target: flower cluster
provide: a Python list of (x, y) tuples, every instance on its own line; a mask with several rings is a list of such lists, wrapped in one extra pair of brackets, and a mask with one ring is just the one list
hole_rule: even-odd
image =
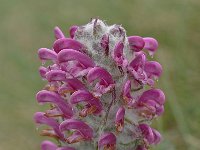
[(152, 58), (158, 46), (157, 41), (153, 38), (148, 37), (132, 36), (127, 37), (125, 29), (120, 25), (116, 25), (109, 26), (99, 19), (93, 19), (88, 24), (81, 26), (72, 26), (69, 32), (70, 36), (68, 39), (57, 26), (54, 30), (54, 34), (56, 39), (51, 49), (41, 48), (37, 51), (43, 65), (38, 69), (41, 76), (47, 83), (43, 90), (37, 93), (36, 98), (39, 104), (50, 104), (50, 108), (44, 112), (35, 112), (34, 119), (36, 123), (43, 126), (41, 130), (41, 135), (56, 138), (57, 144), (47, 141), (42, 142), (41, 147), (42, 150), (77, 150), (86, 149), (90, 150), (99, 149), (107, 150), (124, 149), (147, 150), (152, 145), (159, 143), (161, 139), (160, 133), (154, 129), (150, 127), (152, 120), (161, 115), (164, 111), (165, 95), (161, 90), (155, 88), (155, 82), (161, 76), (162, 68), (158, 62), (147, 60)]

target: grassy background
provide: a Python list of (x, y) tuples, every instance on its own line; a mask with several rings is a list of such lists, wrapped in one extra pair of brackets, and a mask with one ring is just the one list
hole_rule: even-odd
[(0, 96), (0, 150), (34, 150), (39, 149), (39, 144), (43, 138), (39, 136), (35, 129), (35, 125), (32, 119), (33, 113), (41, 109), (36, 103), (34, 96), (36, 92), (42, 88), (43, 84), (37, 72), (40, 63), (37, 57), (37, 49), (41, 47), (51, 47), (53, 40), (53, 35), (52, 30), (56, 25), (60, 26), (68, 35), (68, 28), (74, 24), (81, 25), (87, 23), (91, 17), (99, 16), (109, 24), (117, 23), (122, 25), (127, 29), (128, 35), (152, 36), (159, 40), (160, 46), (155, 58), (164, 66), (164, 73), (160, 81), (158, 86), (165, 91), (167, 99), (165, 114), (155, 122), (155, 126), (160, 130), (163, 135), (163, 140), (161, 144), (153, 149), (160, 150), (200, 150), (200, 108), (200, 96), (199, 87), (200, 81), (199, 77), (200, 73), (200, 17), (200, 0), (0, 0)]

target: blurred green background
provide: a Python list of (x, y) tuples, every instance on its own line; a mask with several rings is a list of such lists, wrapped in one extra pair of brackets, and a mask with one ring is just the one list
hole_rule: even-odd
[(167, 99), (165, 114), (154, 123), (155, 127), (160, 130), (163, 135), (163, 139), (162, 143), (152, 149), (159, 150), (200, 150), (200, 78), (200, 0), (0, 0), (0, 100), (0, 150), (39, 150), (40, 143), (44, 138), (39, 136), (35, 129), (35, 125), (32, 118), (34, 112), (43, 109), (35, 102), (35, 93), (42, 88), (44, 84), (39, 77), (37, 70), (41, 63), (37, 57), (37, 49), (41, 47), (51, 47), (54, 39), (53, 34), (53, 28), (58, 25), (68, 36), (68, 28), (74, 24), (81, 25), (87, 23), (91, 17), (98, 16), (109, 24), (122, 24), (126, 29), (128, 35), (153, 36), (159, 41), (159, 50), (154, 57), (163, 65), (164, 73), (160, 80), (158, 87), (165, 91)]

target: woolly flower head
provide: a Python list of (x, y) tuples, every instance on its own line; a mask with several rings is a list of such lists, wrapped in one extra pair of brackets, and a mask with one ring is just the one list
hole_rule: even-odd
[(160, 142), (161, 136), (158, 131), (150, 127), (152, 120), (162, 114), (164, 111), (165, 96), (162, 90), (154, 88), (154, 83), (160, 76), (162, 72), (162, 66), (157, 62), (148, 60), (149, 56), (153, 56), (158, 47), (158, 43), (154, 38), (135, 36), (126, 36), (126, 30), (120, 25), (116, 25), (109, 26), (101, 20), (97, 19), (92, 19), (88, 24), (81, 26), (72, 26), (69, 31), (70, 37), (67, 38), (57, 26), (54, 30), (54, 34), (56, 39), (51, 49), (43, 48), (38, 49), (38, 53), (43, 65), (38, 69), (41, 76), (46, 82), (45, 88), (37, 93), (36, 98), (39, 104), (50, 103), (50, 108), (44, 112), (35, 112), (34, 119), (36, 123), (44, 126), (48, 126), (48, 128), (41, 129), (41, 135), (51, 137), (57, 139), (57, 144), (47, 141), (42, 142), (41, 147), (42, 150), (78, 150), (85, 149), (92, 150), (96, 149), (103, 150), (127, 149), (144, 150), (149, 149), (151, 145), (154, 145)]

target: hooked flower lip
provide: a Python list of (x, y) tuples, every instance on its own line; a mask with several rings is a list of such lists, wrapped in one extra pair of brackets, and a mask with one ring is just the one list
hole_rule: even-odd
[(106, 150), (114, 150), (115, 149), (116, 141), (116, 137), (112, 132), (108, 132), (103, 134), (100, 136), (100, 138), (98, 142), (98, 146), (99, 148), (104, 147), (105, 149)]
[(154, 61), (147, 61), (145, 64), (144, 69), (147, 74), (147, 76), (152, 77), (156, 77), (157, 78), (161, 76), (162, 72), (162, 67), (158, 62)]
[(142, 37), (138, 36), (130, 36), (129, 38), (128, 36), (128, 40), (130, 48), (130, 49), (136, 52), (138, 52), (142, 50), (144, 48), (145, 44), (145, 43)]
[(82, 53), (72, 49), (65, 49), (61, 50), (58, 54), (58, 59), (59, 63), (68, 62), (68, 61), (72, 61), (76, 60), (77, 61), (81, 64), (85, 66), (86, 68), (90, 67), (94, 67), (95, 65), (95, 64), (91, 58), (85, 54)]
[(46, 77), (49, 82), (50, 81), (65, 81), (66, 79), (66, 72), (61, 70), (52, 70), (50, 71), (46, 74)]
[(49, 102), (57, 105), (60, 110), (62, 111), (64, 116), (68, 118), (71, 118), (73, 116), (73, 112), (71, 106), (68, 105), (57, 93), (48, 91), (46, 90), (41, 90), (43, 91), (39, 91), (36, 96), (36, 98), (38, 101), (38, 103), (45, 103)]
[(84, 52), (85, 50), (85, 49), (84, 45), (77, 41), (73, 39), (69, 38), (63, 38), (56, 40), (54, 44), (53, 43), (53, 48), (56, 53), (59, 53), (61, 50), (66, 49), (73, 49), (77, 51)]
[(144, 103), (149, 100), (153, 100), (159, 104), (162, 105), (165, 103), (165, 96), (162, 90), (158, 89), (151, 89), (149, 90), (148, 90), (144, 92), (143, 93), (139, 99), (138, 101), (140, 104), (140, 102)]
[(38, 55), (41, 60), (51, 60), (56, 61), (57, 59), (57, 54), (52, 50), (45, 48), (40, 48), (38, 51)]
[(93, 82), (94, 80), (98, 80), (97, 79), (106, 81), (106, 83), (111, 84), (115, 83), (114, 82), (111, 75), (104, 69), (100, 67), (95, 67), (93, 68), (89, 71), (87, 75), (87, 79), (89, 83)]
[(99, 99), (95, 98), (91, 93), (85, 90), (79, 90), (75, 92), (71, 95), (70, 100), (70, 101), (72, 104), (76, 104), (80, 102), (84, 102), (88, 103), (87, 108), (82, 111), (83, 114), (81, 115), (85, 116), (85, 115), (93, 113), (98, 114), (102, 111), (103, 107), (102, 109), (102, 104)]
[[(93, 137), (93, 131), (91, 127), (82, 121), (75, 119), (68, 119), (64, 121), (60, 124), (60, 128), (59, 126), (61, 132), (63, 132), (69, 130), (75, 130), (78, 132), (75, 132), (72, 136), (76, 134), (77, 133), (78, 133), (79, 139), (87, 140), (91, 140)], [(75, 141), (78, 142), (80, 141)], [(70, 138), (69, 136), (68, 138)]]
[(158, 144), (160, 142), (161, 138), (161, 134), (156, 130), (150, 127), (149, 125), (145, 124), (141, 124), (140, 123), (139, 128), (142, 133), (142, 134), (147, 142), (150, 144)]
[(66, 38), (65, 37), (63, 33), (60, 28), (56, 26), (54, 29), (54, 34), (56, 39)]

